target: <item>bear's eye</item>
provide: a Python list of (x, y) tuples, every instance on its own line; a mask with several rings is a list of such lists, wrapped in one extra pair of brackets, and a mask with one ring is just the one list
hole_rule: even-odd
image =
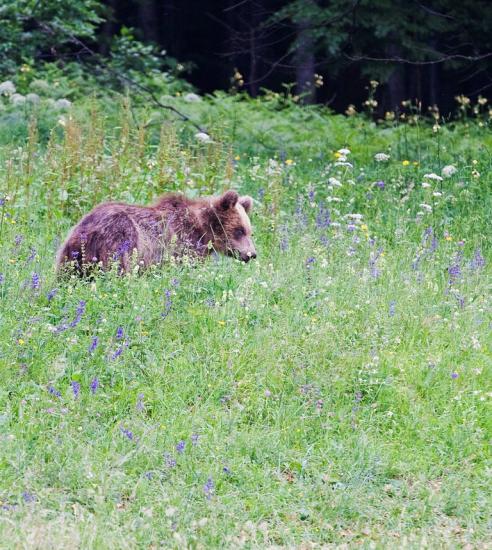
[(234, 236), (237, 240), (238, 239), (242, 237), (245, 235), (245, 232), (243, 228), (236, 228), (234, 231)]

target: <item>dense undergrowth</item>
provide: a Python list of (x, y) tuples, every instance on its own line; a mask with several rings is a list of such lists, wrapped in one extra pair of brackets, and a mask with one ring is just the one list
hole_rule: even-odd
[[(485, 547), (489, 538), (490, 430), (490, 285), (491, 139), (487, 123), (472, 120), (433, 127), (424, 123), (377, 125), (360, 116), (338, 117), (318, 108), (301, 108), (273, 97), (255, 102), (226, 95), (203, 101), (170, 100), (208, 130), (210, 137), (196, 136), (196, 128), (171, 121), (170, 114), (129, 100), (81, 100), (68, 107), (47, 103), (5, 107), (0, 116), (1, 133), (0, 166), (0, 539), (15, 547), (248, 547), (332, 545), (379, 547)], [(181, 191), (190, 196), (217, 193), (231, 187), (256, 198), (252, 219), (259, 259), (248, 264), (214, 256), (202, 263), (168, 264), (122, 278), (110, 272), (91, 281), (56, 281), (53, 268), (56, 249), (72, 224), (94, 205), (108, 198), (146, 204), (165, 191)]]

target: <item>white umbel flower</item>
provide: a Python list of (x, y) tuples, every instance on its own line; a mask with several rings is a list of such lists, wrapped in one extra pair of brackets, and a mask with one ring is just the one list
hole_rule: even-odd
[(385, 153), (378, 153), (374, 155), (374, 159), (378, 162), (386, 162), (390, 159), (390, 155), (389, 155)]
[(192, 92), (185, 94), (184, 99), (186, 101), (191, 103), (195, 102), (199, 102), (203, 100), (202, 99), (199, 95)]
[(428, 174), (424, 174), (424, 178), (437, 181), (442, 181), (443, 179), (442, 177), (434, 173), (430, 173)]
[(424, 210), (428, 212), (432, 212), (432, 207), (429, 205), (425, 203), (422, 203), (418, 206)]
[(330, 177), (328, 181), (329, 185), (337, 187), (341, 187), (342, 185), (340, 181), (336, 178), (334, 177)]
[(211, 143), (212, 141), (211, 137), (206, 133), (204, 132), (197, 132), (194, 137), (195, 137), (196, 140), (199, 141), (203, 143)]
[(448, 166), (444, 166), (441, 172), (443, 177), (444, 177), (448, 178), (453, 176), (458, 171), (456, 167), (452, 165), (446, 165)]
[(13, 104), (17, 106), (17, 105), (21, 105), (25, 104), (26, 100), (26, 97), (23, 95), (21, 94), (15, 93), (11, 95), (10, 99), (12, 103)]
[(55, 107), (56, 108), (61, 110), (68, 109), (72, 106), (72, 102), (70, 100), (63, 98), (56, 100), (54, 105)]
[(352, 153), (351, 152), (348, 148), (341, 148), (343, 149), (339, 149), (338, 152), (341, 155), (346, 156)]
[(12, 81), (8, 80), (1, 83), (0, 84), (0, 95), (10, 95), (15, 94), (16, 90), (15, 86)]
[(39, 104), (40, 100), (40, 96), (38, 94), (34, 93), (28, 93), (26, 96), (26, 100), (31, 103), (34, 104)]

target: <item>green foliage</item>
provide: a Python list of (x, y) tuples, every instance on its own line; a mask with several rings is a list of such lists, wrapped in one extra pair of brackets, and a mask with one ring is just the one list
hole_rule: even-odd
[[(39, 144), (34, 116), (42, 117), (54, 107), (44, 100), (31, 113), (26, 142), (0, 147), (0, 442), (0, 539), (14, 546), (119, 548), (125, 547), (298, 547), (304, 544), (332, 546), (481, 547), (490, 539), (488, 481), (490, 426), (488, 382), (490, 375), (490, 216), (491, 206), (490, 132), (481, 120), (470, 120), (434, 131), (428, 124), (377, 126), (363, 117), (344, 118), (316, 109), (302, 109), (276, 97), (254, 102), (238, 95), (203, 101), (172, 100), (209, 127), (213, 142), (199, 142), (190, 130), (125, 98), (122, 102), (79, 101), (58, 115), (48, 143)], [(122, 278), (111, 272), (89, 281), (55, 279), (53, 269), (55, 250), (73, 223), (98, 202), (111, 199), (146, 204), (164, 191), (177, 190), (192, 195), (215, 193), (231, 186), (256, 198), (252, 218), (259, 258), (245, 265), (224, 257), (198, 263), (174, 262)], [(444, 165), (457, 169), (439, 181)], [(390, 157), (377, 162), (373, 155), (384, 152)]]

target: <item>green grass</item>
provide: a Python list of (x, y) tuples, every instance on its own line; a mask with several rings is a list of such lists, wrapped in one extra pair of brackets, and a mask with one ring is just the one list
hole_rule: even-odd
[[(216, 144), (197, 146), (172, 125), (145, 132), (123, 115), (117, 125), (81, 108), (80, 114), (54, 132), (48, 144), (38, 145), (33, 123), (30, 140), (20, 149), (5, 145), (0, 152), (0, 197), (10, 197), (0, 209), (0, 538), (2, 546), (17, 548), (297, 547), (486, 548), (490, 537), (490, 382), (491, 368), (490, 237), (491, 183), (488, 129), (474, 124), (443, 128), (438, 136), (426, 127), (378, 128), (360, 118), (348, 119), (294, 109), (283, 114), (289, 143), (280, 145), (276, 162), (258, 144), (255, 133), (281, 120), (282, 112), (256, 123), (253, 109), (242, 138), (233, 140), (228, 116), (216, 119)], [(91, 281), (56, 281), (53, 269), (56, 247), (73, 223), (96, 203), (109, 198), (144, 203), (166, 190), (181, 190), (193, 196), (232, 187), (257, 198), (252, 219), (259, 259), (246, 265), (220, 256), (197, 264), (164, 265), (123, 279), (110, 272)], [(423, 189), (424, 176), (452, 163), (459, 169), (454, 175)], [(333, 166), (335, 149), (349, 145), (353, 168)], [(332, 225), (321, 227), (320, 203), (329, 208)], [(373, 154), (383, 151), (391, 153), (388, 163), (375, 163)], [(362, 214), (362, 220), (349, 229), (346, 214)], [(342, 185), (329, 188), (328, 178), (336, 177)], [(421, 203), (431, 204), (433, 213), (421, 209)], [(80, 384), (80, 395), (74, 396), (73, 383)]]

